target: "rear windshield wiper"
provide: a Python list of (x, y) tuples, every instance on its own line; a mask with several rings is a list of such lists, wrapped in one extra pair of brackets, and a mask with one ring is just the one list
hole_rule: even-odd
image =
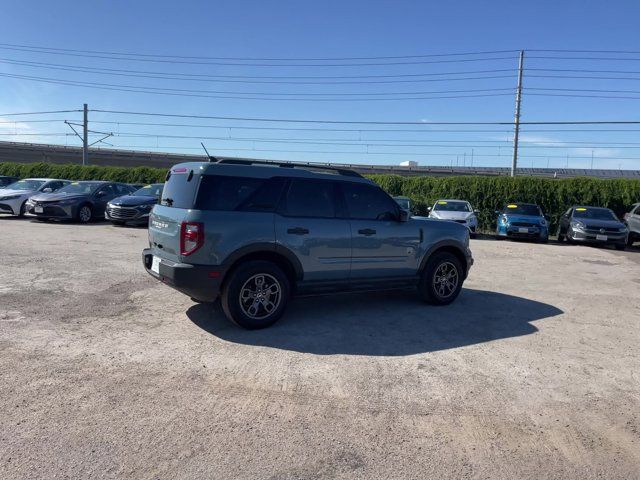
[(174, 201), (173, 199), (169, 198), (166, 198), (162, 199), (161, 203), (166, 205), (167, 206), (171, 207), (173, 205)]

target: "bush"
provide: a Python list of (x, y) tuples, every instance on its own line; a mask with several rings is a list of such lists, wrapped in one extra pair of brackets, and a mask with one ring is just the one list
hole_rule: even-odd
[(479, 211), (480, 230), (491, 230), (495, 228), (496, 215), (495, 210), (502, 208), (507, 202), (527, 202), (540, 204), (545, 214), (551, 215), (551, 232), (555, 233), (559, 217), (572, 205), (580, 204), (607, 207), (611, 209), (621, 218), (630, 205), (640, 200), (640, 180), (630, 179), (618, 179), (608, 180), (589, 178), (558, 179), (525, 177), (412, 177), (404, 177), (392, 175), (374, 175), (369, 177), (391, 194), (410, 197), (415, 205), (416, 214), (425, 215), (428, 207), (440, 198), (461, 199), (469, 201)]
[[(557, 179), (526, 177), (484, 177), (480, 176), (450, 177), (434, 177), (422, 176), (404, 177), (396, 175), (371, 175), (371, 179), (393, 196), (406, 196), (412, 199), (416, 214), (426, 215), (428, 207), (440, 198), (463, 199), (468, 201), (479, 211), (480, 230), (490, 230), (495, 228), (495, 211), (509, 202), (529, 202), (539, 204), (545, 213), (552, 217), (551, 231), (555, 232), (560, 215), (572, 205), (580, 204), (609, 207), (621, 218), (630, 205), (640, 200), (640, 180), (628, 179), (605, 180), (590, 178)], [(48, 177), (75, 180), (106, 180), (130, 183), (156, 183), (164, 181), (167, 169), (144, 167), (112, 167), (50, 164), (46, 163), (21, 164), (17, 163), (0, 163), (0, 174), (21, 177)]]

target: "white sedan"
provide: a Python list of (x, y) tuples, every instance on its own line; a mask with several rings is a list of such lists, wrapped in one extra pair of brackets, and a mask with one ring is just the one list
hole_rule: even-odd
[(70, 183), (70, 181), (57, 179), (43, 178), (30, 178), (17, 181), (0, 190), (0, 214), (8, 214), (18, 216), (23, 216), (25, 212), (25, 205), (27, 200), (32, 196), (39, 193), (49, 193), (57, 190)]
[(472, 236), (474, 236), (478, 227), (477, 211), (473, 209), (469, 202), (462, 200), (452, 200), (444, 199), (436, 201), (433, 207), (429, 208), (429, 218), (453, 221), (464, 225), (469, 229)]

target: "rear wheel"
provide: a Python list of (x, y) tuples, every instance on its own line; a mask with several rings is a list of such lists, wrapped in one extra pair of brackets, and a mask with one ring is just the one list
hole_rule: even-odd
[(248, 329), (258, 329), (268, 327), (277, 321), (283, 314), (290, 295), (290, 286), (288, 278), (278, 266), (268, 261), (251, 261), (241, 265), (232, 272), (222, 291), (221, 301), (224, 312), (229, 319), (241, 327)]
[(78, 210), (77, 215), (77, 220), (81, 223), (87, 223), (91, 220), (92, 214), (91, 209), (89, 205), (86, 204), (81, 206)]
[(421, 297), (427, 302), (434, 305), (445, 305), (450, 303), (457, 298), (462, 287), (464, 273), (460, 260), (454, 255), (448, 252), (435, 253), (429, 260), (423, 272), (418, 286)]

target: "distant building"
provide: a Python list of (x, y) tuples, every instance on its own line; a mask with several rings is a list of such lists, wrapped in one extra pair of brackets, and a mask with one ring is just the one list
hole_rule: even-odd
[(418, 166), (418, 162), (416, 161), (404, 161), (400, 163), (400, 166), (407, 167), (416, 167)]

